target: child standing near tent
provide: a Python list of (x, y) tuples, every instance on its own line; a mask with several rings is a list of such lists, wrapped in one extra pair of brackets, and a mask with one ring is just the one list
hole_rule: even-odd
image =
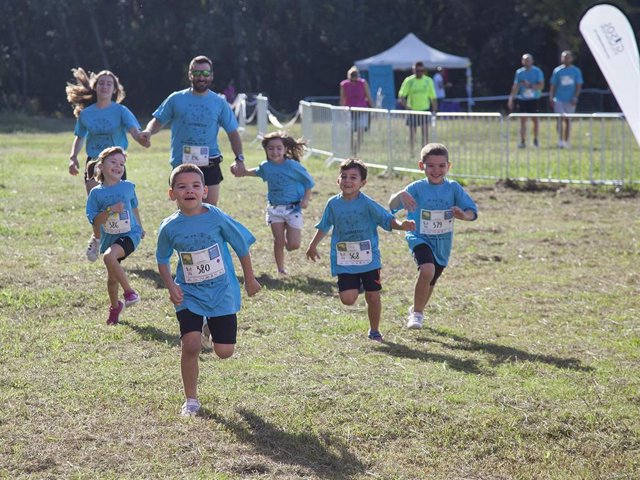
[(300, 163), (300, 159), (303, 155), (305, 143), (300, 140), (296, 140), (283, 131), (277, 131), (265, 135), (262, 144), (268, 158), (256, 168), (247, 170), (240, 176), (256, 176), (262, 178), (268, 186), (266, 217), (266, 222), (270, 225), (274, 239), (273, 250), (278, 272), (283, 275), (287, 273), (285, 268), (284, 251), (292, 251), (300, 248), (303, 223), (302, 210), (308, 206), (314, 184), (313, 178)]

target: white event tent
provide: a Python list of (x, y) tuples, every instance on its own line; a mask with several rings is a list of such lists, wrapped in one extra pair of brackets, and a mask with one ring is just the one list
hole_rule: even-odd
[(392, 47), (376, 55), (363, 59), (355, 61), (355, 66), (360, 70), (367, 71), (371, 65), (390, 65), (393, 70), (410, 70), (416, 61), (422, 61), (427, 69), (435, 69), (439, 67), (453, 69), (466, 69), (467, 81), (466, 89), (469, 99), (471, 98), (472, 84), (471, 62), (469, 58), (454, 55), (440, 51), (432, 47), (425, 43), (412, 33), (408, 33), (407, 35)]

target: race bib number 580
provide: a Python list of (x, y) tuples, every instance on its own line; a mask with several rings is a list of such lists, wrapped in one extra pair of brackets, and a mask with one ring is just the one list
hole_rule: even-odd
[(193, 252), (180, 252), (179, 254), (181, 259), (183, 272), (186, 283), (197, 283), (212, 279), (224, 274), (225, 272), (224, 262), (220, 254), (220, 250), (217, 243), (208, 248)]

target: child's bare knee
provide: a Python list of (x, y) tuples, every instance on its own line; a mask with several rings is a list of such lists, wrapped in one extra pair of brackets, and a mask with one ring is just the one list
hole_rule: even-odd
[(220, 359), (225, 359), (230, 357), (233, 355), (235, 346), (232, 344), (218, 344), (214, 343), (214, 351)]

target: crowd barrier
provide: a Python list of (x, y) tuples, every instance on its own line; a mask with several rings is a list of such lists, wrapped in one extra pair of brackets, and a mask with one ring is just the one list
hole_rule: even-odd
[[(404, 171), (419, 172), (418, 163), (420, 147), (428, 142), (440, 142), (448, 146), (452, 165), (451, 175), (464, 178), (533, 180), (543, 182), (604, 184), (640, 184), (640, 150), (623, 115), (602, 113), (565, 115), (571, 124), (570, 146), (560, 147), (557, 128), (561, 114), (511, 114), (506, 117), (498, 113), (479, 113), (443, 112), (436, 115), (426, 112), (339, 107), (321, 103), (301, 101), (299, 111), (302, 117), (302, 133), (308, 144), (309, 152), (327, 156), (329, 161), (340, 161), (351, 156), (357, 156), (373, 167)], [(520, 122), (526, 117), (527, 140), (524, 148), (520, 148)], [(539, 123), (538, 146), (533, 145), (532, 137), (533, 117)]]

